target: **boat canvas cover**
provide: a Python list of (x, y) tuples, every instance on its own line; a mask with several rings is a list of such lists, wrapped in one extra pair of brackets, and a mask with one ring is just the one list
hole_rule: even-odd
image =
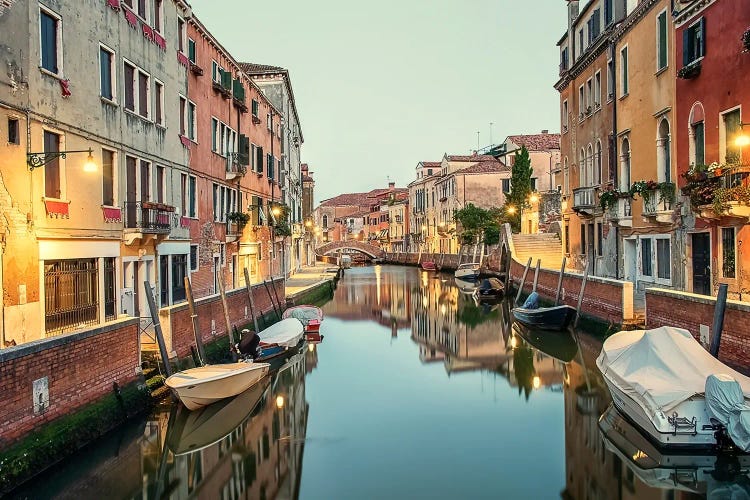
[(713, 374), (725, 374), (735, 379), (739, 384), (745, 398), (750, 397), (750, 379), (727, 366), (709, 354), (692, 336), (687, 330), (671, 327), (663, 327), (651, 330), (621, 331), (606, 340), (596, 363), (605, 376), (641, 406), (647, 414), (654, 415), (658, 410), (667, 414), (679, 404), (695, 395), (704, 394), (707, 378)]
[(304, 324), (307, 324), (311, 320), (315, 320), (322, 321), (323, 317), (323, 314), (321, 309), (315, 306), (298, 306), (286, 310), (283, 314), (283, 318), (296, 318)]
[(266, 344), (274, 344), (285, 347), (292, 347), (298, 344), (302, 337), (304, 328), (301, 322), (295, 318), (282, 319), (282, 320), (259, 333), (260, 341)]
[(725, 426), (730, 437), (735, 444), (745, 451), (750, 450), (750, 407), (746, 404), (740, 384), (730, 376), (725, 374), (717, 374), (708, 376), (705, 385), (705, 399), (707, 409), (710, 415)]

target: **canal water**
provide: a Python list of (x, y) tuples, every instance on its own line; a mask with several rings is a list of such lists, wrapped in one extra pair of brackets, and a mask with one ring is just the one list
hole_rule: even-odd
[[(309, 345), (281, 366), (264, 383), (235, 398), (192, 413), (177, 405), (159, 407), (148, 419), (123, 426), (14, 495), (23, 498), (214, 498), (293, 499), (500, 498), (519, 499), (700, 498), (727, 493), (744, 494), (748, 479), (745, 471), (722, 477), (714, 466), (689, 457), (662, 457), (641, 440), (621, 439), (624, 421), (609, 409), (610, 397), (594, 362), (602, 343), (585, 333), (535, 335), (510, 324), (508, 303), (477, 303), (471, 294), (456, 285), (451, 275), (428, 273), (409, 267), (378, 266), (349, 269), (324, 307), (323, 343)], [(605, 433), (598, 422), (603, 413), (611, 424)]]

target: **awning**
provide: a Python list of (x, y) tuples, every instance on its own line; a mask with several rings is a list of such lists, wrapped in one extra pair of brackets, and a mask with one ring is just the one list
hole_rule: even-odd
[(383, 229), (378, 232), (378, 239), (387, 239), (389, 230), (387, 229)]

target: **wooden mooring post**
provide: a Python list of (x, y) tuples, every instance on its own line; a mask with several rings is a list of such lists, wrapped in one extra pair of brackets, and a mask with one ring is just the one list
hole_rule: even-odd
[(529, 269), (531, 265), (532, 259), (533, 258), (529, 257), (524, 271), (514, 303), (517, 304), (519, 300), (522, 293), (523, 288)]
[(196, 313), (192, 288), (190, 278), (186, 275), (184, 278), (184, 284), (186, 292), (186, 297), (188, 304), (192, 327), (200, 361), (202, 365), (207, 362), (198, 323), (198, 317)]
[(165, 373), (168, 378), (172, 374), (171, 365), (170, 367), (168, 352), (165, 343), (158, 315), (158, 312), (149, 282), (146, 280), (144, 283), (144, 289), (147, 299), (148, 305), (152, 319), (159, 349), (165, 369)]
[(579, 295), (578, 300), (576, 311), (576, 316), (573, 327), (575, 329), (577, 326), (580, 316), (584, 294), (589, 272), (588, 257), (586, 261), (584, 274)]
[(256, 332), (260, 331), (257, 318), (255, 313), (255, 309), (254, 300), (251, 282), (248, 269), (244, 268), (244, 273), (249, 302), (250, 312)]
[(536, 265), (534, 279), (533, 283), (532, 292), (536, 292), (537, 287), (540, 268), (541, 263), (541, 259), (538, 259)]
[(554, 306), (558, 306), (561, 298), (562, 287), (566, 264), (566, 258), (567, 257), (563, 256), (561, 267), (556, 293), (555, 301)]
[(728, 288), (728, 284), (724, 283), (719, 285), (716, 304), (715, 307), (714, 316), (710, 340), (710, 347), (709, 351), (711, 355), (718, 359), (725, 312), (727, 299)]
[(278, 312), (277, 311), (275, 303), (269, 288), (265, 279), (264, 278), (263, 283), (264, 287), (267, 292), (270, 301), (275, 315), (276, 315), (277, 319), (280, 319), (280, 313)]
[(222, 305), (225, 324), (229, 338), (231, 347), (230, 350), (233, 360), (236, 360), (236, 353), (233, 348), (236, 345), (232, 329), (226, 297), (223, 276), (219, 276), (217, 280), (218, 287)]

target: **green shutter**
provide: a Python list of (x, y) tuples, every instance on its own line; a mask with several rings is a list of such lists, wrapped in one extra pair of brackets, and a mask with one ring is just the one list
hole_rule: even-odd
[(233, 82), (233, 95), (235, 99), (239, 101), (244, 103), (245, 99), (245, 90), (240, 79), (234, 79)]
[(233, 80), (232, 77), (231, 72), (227, 71), (223, 71), (222, 73), (221, 71), (221, 84), (223, 88), (229, 91), (232, 89), (232, 84)]
[(196, 52), (195, 41), (189, 38), (188, 43), (188, 57), (191, 62), (195, 64), (196, 62)]
[(662, 12), (658, 18), (658, 36), (659, 42), (658, 51), (658, 68), (663, 70), (667, 65), (667, 23), (666, 12)]
[(249, 165), (250, 155), (250, 145), (249, 138), (241, 133), (239, 136), (239, 164), (245, 166)]

